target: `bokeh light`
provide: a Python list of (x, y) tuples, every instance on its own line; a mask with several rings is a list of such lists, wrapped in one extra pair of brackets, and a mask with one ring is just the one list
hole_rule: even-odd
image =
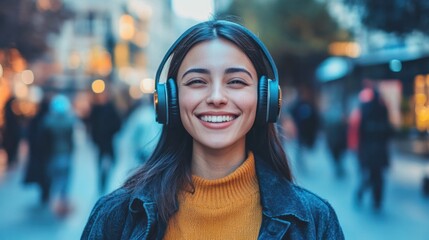
[(153, 93), (155, 88), (155, 83), (154, 79), (148, 78), (144, 78), (140, 83), (140, 88), (141, 92), (146, 93)]
[(139, 87), (137, 86), (130, 86), (129, 90), (129, 94), (131, 98), (136, 99), (142, 98), (143, 94)]
[(126, 15), (121, 16), (119, 22), (119, 34), (122, 40), (131, 40), (133, 37), (135, 33), (135, 31), (134, 20), (132, 16), (128, 15), (124, 14)]
[(24, 70), (21, 74), (21, 78), (22, 82), (28, 85), (32, 84), (34, 81), (34, 75), (32, 71), (30, 70)]
[(402, 69), (402, 63), (401, 61), (397, 59), (394, 59), (390, 61), (389, 66), (391, 71), (396, 72), (400, 72)]
[(92, 87), (92, 91), (95, 93), (103, 93), (105, 89), (105, 82), (103, 80), (99, 79), (95, 80), (94, 80), (91, 86)]

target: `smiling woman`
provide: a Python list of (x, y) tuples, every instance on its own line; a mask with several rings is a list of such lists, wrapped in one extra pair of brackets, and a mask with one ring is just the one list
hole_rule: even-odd
[[(236, 23), (223, 20), (201, 22), (187, 30), (168, 50), (157, 71), (155, 101), (158, 122), (164, 124), (160, 139), (151, 157), (126, 182), (124, 186), (99, 200), (93, 209), (81, 239), (271, 239), (345, 239), (334, 210), (329, 203), (312, 193), (297, 186), (293, 182), (289, 164), (274, 125), (278, 118), (281, 99), (277, 70), (274, 61), (263, 43), (248, 29)], [(160, 76), (165, 64), (171, 56), (171, 61), (168, 69), (167, 80), (161, 80)]]
[[(237, 46), (226, 40), (217, 39), (200, 43), (190, 50), (182, 62), (178, 72), (178, 95), (181, 120), (186, 130), (194, 140), (193, 151), (204, 153), (216, 149), (218, 153), (231, 150), (227, 146), (240, 145), (242, 154), (229, 157), (224, 169), (225, 173), (229, 172), (229, 165), (240, 165), (245, 156), (245, 141), (246, 135), (253, 125), (256, 113), (257, 97), (257, 86), (256, 71), (248, 57)], [(198, 160), (205, 161), (213, 161), (205, 156)], [(217, 178), (226, 176), (226, 174), (221, 174)], [(217, 156), (214, 161), (220, 161)], [(206, 164), (195, 163), (199, 166)], [(207, 168), (207, 173), (212, 172)]]

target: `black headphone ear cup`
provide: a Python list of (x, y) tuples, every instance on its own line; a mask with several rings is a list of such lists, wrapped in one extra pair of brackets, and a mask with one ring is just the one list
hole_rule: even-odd
[(167, 105), (168, 111), (168, 120), (167, 124), (171, 124), (172, 125), (177, 124), (180, 120), (180, 114), (178, 102), (178, 97), (176, 81), (171, 78), (167, 80), (166, 84), (166, 88), (168, 101)]
[(166, 100), (167, 100), (166, 89), (165, 84), (161, 84), (157, 83), (156, 87), (156, 91), (155, 91), (153, 96), (154, 98), (154, 106), (156, 113), (156, 121), (161, 124), (166, 124), (167, 120), (168, 108)]
[(280, 87), (277, 81), (274, 81), (269, 79), (268, 82), (268, 88), (267, 95), (268, 93), (267, 99), (268, 103), (267, 104), (268, 110), (267, 108), (266, 122), (276, 122), (279, 116), (281, 107), (282, 100), (281, 91)]
[(263, 124), (267, 123), (267, 115), (268, 87), (268, 79), (264, 76), (262, 76), (259, 81), (258, 84), (258, 100), (256, 116), (256, 123), (259, 124)]

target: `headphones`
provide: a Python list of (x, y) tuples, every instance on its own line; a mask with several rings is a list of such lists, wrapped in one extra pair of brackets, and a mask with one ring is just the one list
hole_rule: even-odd
[[(243, 32), (253, 40), (259, 47), (262, 51), (271, 69), (275, 79), (270, 79), (265, 76), (261, 76), (258, 82), (258, 99), (256, 117), (255, 122), (258, 124), (264, 124), (277, 121), (280, 111), (282, 98), (278, 78), (278, 72), (274, 60), (265, 46), (258, 37), (245, 27), (236, 23), (224, 20), (218, 20), (214, 22), (217, 25), (231, 26)], [(161, 62), (156, 73), (155, 82), (154, 102), (156, 113), (156, 121), (162, 124), (173, 125), (180, 122), (180, 116), (177, 87), (175, 79), (170, 78), (164, 83), (160, 83), (160, 77), (166, 63), (177, 47), (182, 41), (186, 37), (194, 30), (202, 24), (200, 23), (190, 28), (179, 37), (168, 50)]]

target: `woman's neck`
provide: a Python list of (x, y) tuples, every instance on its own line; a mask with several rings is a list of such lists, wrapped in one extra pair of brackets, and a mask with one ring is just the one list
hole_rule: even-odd
[(236, 169), (243, 163), (247, 156), (245, 149), (245, 144), (239, 144), (235, 146), (231, 146), (227, 148), (221, 149), (209, 149), (205, 148), (198, 144), (194, 143), (193, 149), (192, 162), (192, 174), (200, 177), (206, 179), (216, 179), (224, 177), (230, 174)]

